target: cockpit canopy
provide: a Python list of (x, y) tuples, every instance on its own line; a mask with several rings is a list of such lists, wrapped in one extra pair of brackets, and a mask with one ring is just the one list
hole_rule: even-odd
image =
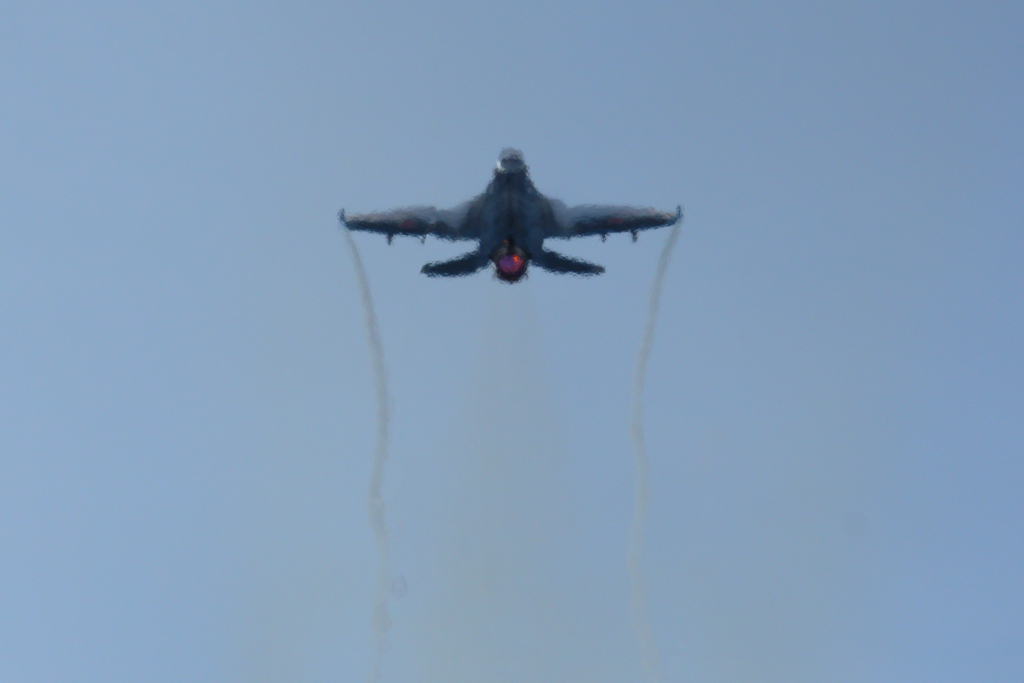
[(514, 148), (504, 148), (500, 154), (498, 164), (498, 170), (505, 173), (513, 173), (523, 171), (526, 167), (523, 157), (522, 152)]

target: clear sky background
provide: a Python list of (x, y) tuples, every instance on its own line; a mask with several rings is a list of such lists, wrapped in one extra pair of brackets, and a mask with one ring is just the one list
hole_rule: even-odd
[[(652, 624), (668, 681), (1018, 681), (1024, 668), (1024, 58), (1024, 7), (1019, 3), (356, 3), (3, 3), (0, 22), (0, 681), (363, 681), (373, 662), (370, 622), (375, 556), (365, 507), (375, 419), (371, 367), (355, 276), (335, 215), (412, 204), (453, 205), (483, 190), (502, 146), (521, 147), (538, 188), (569, 203), (624, 203), (687, 211), (684, 230), (667, 276), (644, 402), (653, 491), (645, 555)], [(422, 263), (459, 254), (462, 245), (358, 237), (377, 304), (393, 399), (392, 457), (385, 483), (395, 571), (406, 579), (383, 672), (385, 682), (644, 681), (629, 615), (624, 553), (632, 506), (629, 394), (648, 292), (665, 230), (629, 237), (556, 244), (560, 250), (607, 266), (600, 278), (555, 277), (538, 270), (512, 288), (487, 276), (437, 281), (418, 274)]]

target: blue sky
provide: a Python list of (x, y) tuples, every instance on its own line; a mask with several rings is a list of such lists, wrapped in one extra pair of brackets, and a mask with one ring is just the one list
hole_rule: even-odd
[[(254, 3), (8, 3), (0, 12), (0, 568), (0, 679), (16, 681), (361, 680), (370, 669), (374, 549), (364, 506), (373, 444), (374, 390), (355, 278), (335, 214), (423, 203), (450, 206), (482, 190), (502, 146), (520, 147), (540, 190), (571, 203), (603, 202), (686, 209), (685, 227), (666, 281), (645, 398), (652, 493), (646, 552), (651, 619), (668, 681), (1012, 681), (1024, 667), (1024, 463), (1023, 459), (1024, 229), (1024, 10), (1011, 3), (712, 3)], [(427, 280), (419, 266), (458, 253), (459, 246), (358, 236), (380, 318), (393, 404), (392, 458), (385, 481), (395, 571), (408, 580), (408, 595), (397, 601), (384, 681), (644, 680), (629, 620), (624, 550), (633, 500), (628, 391), (662, 233), (560, 245), (608, 268), (600, 278), (578, 279), (533, 272), (524, 284), (505, 288), (485, 274), (454, 281)]]

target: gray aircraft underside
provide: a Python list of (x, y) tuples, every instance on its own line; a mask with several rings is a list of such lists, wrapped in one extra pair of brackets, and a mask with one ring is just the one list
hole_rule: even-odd
[(510, 148), (502, 151), (492, 180), (482, 194), (452, 209), (440, 210), (433, 207), (408, 207), (389, 211), (346, 216), (344, 209), (340, 214), (341, 221), (351, 230), (384, 233), (389, 243), (395, 235), (425, 237), (430, 235), (449, 240), (472, 240), (480, 242), (478, 249), (451, 260), (426, 264), (421, 271), (429, 276), (463, 276), (477, 272), (490, 262), (494, 263), (496, 277), (507, 282), (516, 282), (524, 276), (530, 261), (549, 272), (582, 275), (595, 275), (605, 271), (601, 266), (544, 249), (544, 240), (550, 238), (562, 239), (598, 235), (603, 239), (610, 233), (630, 232), (635, 242), (638, 231), (672, 225), (682, 219), (681, 206), (674, 212), (619, 206), (591, 206), (567, 207), (563, 202), (546, 197), (534, 187), (520, 151)]

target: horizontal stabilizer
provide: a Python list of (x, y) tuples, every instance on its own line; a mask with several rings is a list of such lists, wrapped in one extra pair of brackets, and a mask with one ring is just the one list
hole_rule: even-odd
[(595, 275), (603, 273), (605, 269), (601, 266), (583, 260), (565, 256), (552, 251), (545, 250), (533, 256), (533, 263), (539, 267), (554, 273), (567, 273), (579, 275)]
[(424, 265), (420, 272), (432, 277), (447, 277), (471, 275), (487, 265), (489, 261), (488, 257), (479, 251), (473, 251), (451, 260), (431, 263)]

